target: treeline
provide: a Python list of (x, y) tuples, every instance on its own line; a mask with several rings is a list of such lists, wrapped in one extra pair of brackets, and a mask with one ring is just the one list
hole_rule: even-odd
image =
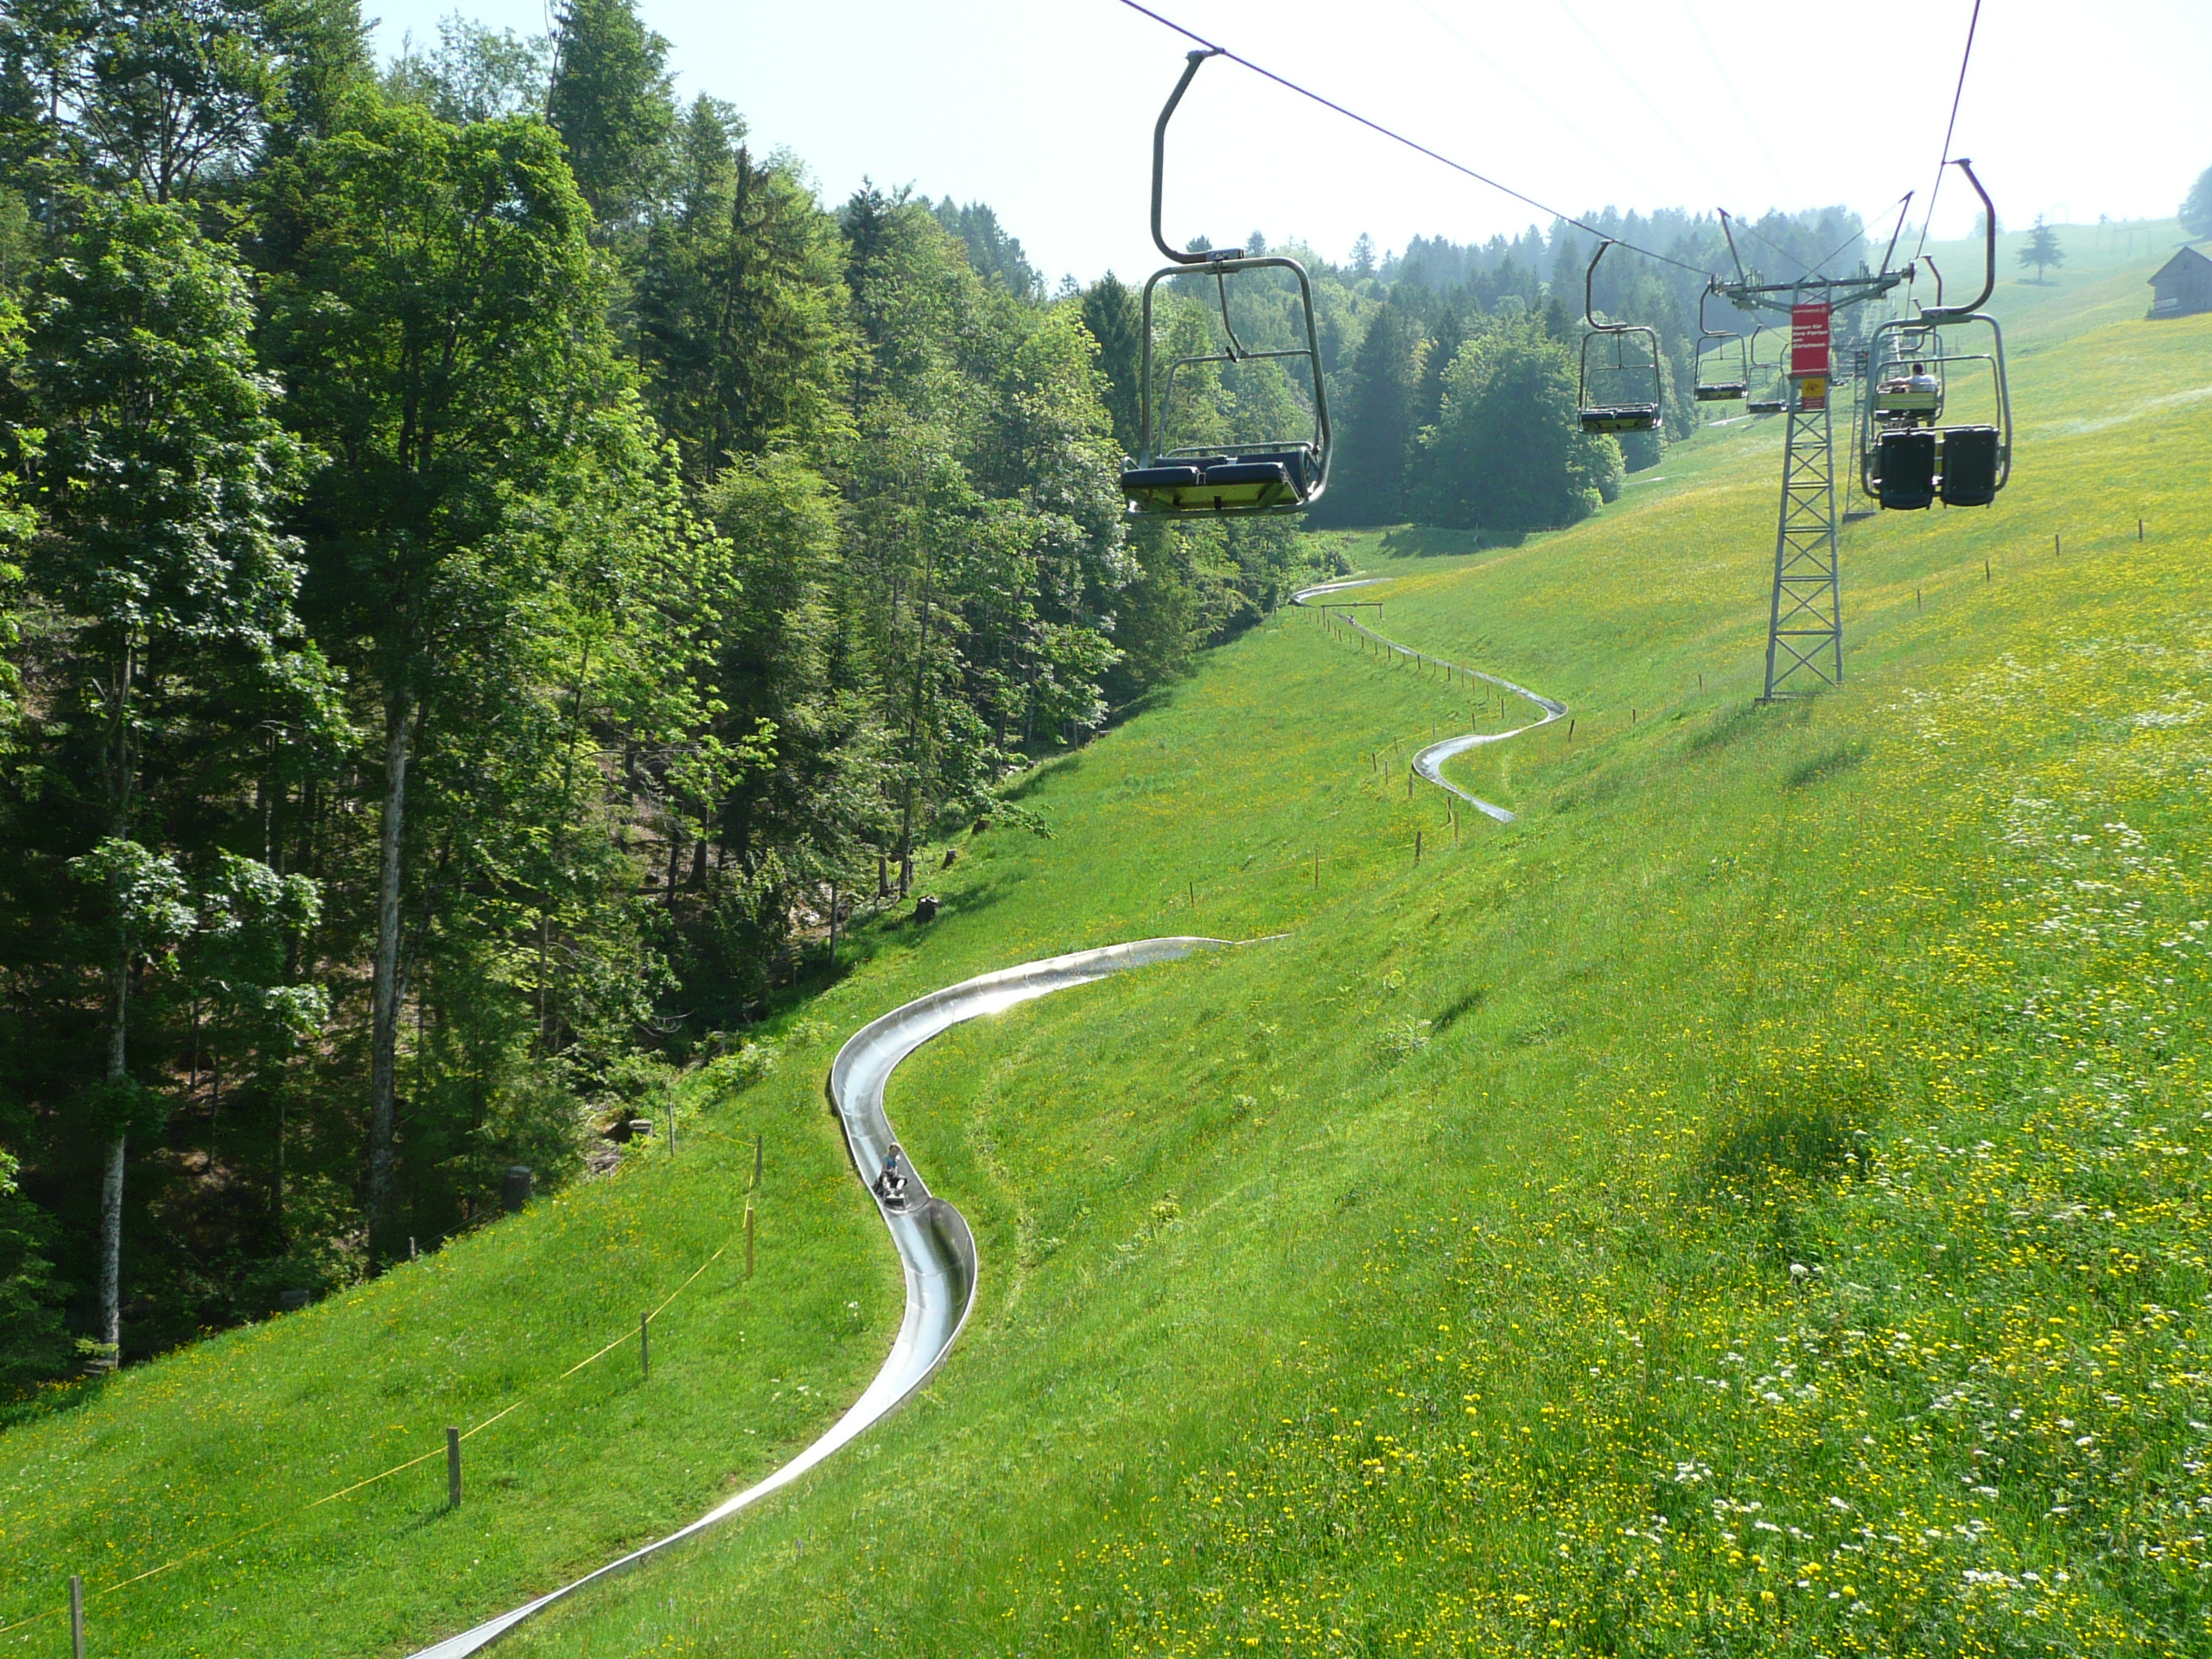
[[(0, 16), (0, 544), (6, 667), (0, 786), (0, 1382), (15, 1388), (147, 1353), (353, 1279), (492, 1212), (511, 1164), (559, 1182), (681, 1062), (734, 1040), (833, 916), (895, 899), (933, 828), (1026, 816), (997, 794), (1016, 768), (1084, 736), (1280, 600), (1315, 545), (1278, 524), (1127, 532), (1114, 475), (1135, 423), (1131, 296), (1112, 281), (1053, 298), (989, 211), (865, 188), (831, 210), (788, 155), (760, 153), (734, 110), (671, 97), (665, 49), (625, 0), (569, 0), (549, 42), (454, 22), (379, 70), (352, 0), (164, 0), (134, 7), (40, 3)], [(1217, 434), (1254, 431), (1274, 409), (1236, 376), (1205, 391)]]
[[(1586, 217), (1599, 236), (1563, 222), (1478, 246), (1417, 238), (1402, 253), (1376, 259), (1364, 238), (1344, 276), (1353, 306), (1364, 305), (1354, 346), (1335, 365), (1331, 388), (1342, 443), (1338, 469), (1316, 519), (1343, 525), (1419, 522), (1515, 531), (1572, 524), (1618, 494), (1624, 474), (1657, 464), (1664, 442), (1686, 435), (1711, 413), (1741, 415), (1742, 404), (1699, 405), (1694, 397), (1704, 272), (1732, 276), (1737, 269), (1718, 219), (1671, 211), (1646, 216), (1609, 209)], [(1600, 321), (1643, 324), (1658, 334), (1662, 433), (1585, 438), (1574, 427), (1581, 378), (1586, 269), (1602, 234), (1681, 262), (1672, 266), (1617, 248), (1599, 264), (1589, 296)], [(1809, 270), (1847, 275), (1869, 251), (1856, 216), (1833, 209), (1739, 223), (1734, 232), (1747, 276), (1788, 281)], [(1633, 352), (1622, 372), (1600, 341), (1592, 351), (1588, 396), (1595, 403), (1648, 397), (1652, 380)], [(1770, 317), (1751, 376), (1755, 393), (1776, 394), (1783, 336)], [(1710, 327), (1741, 334), (1747, 359), (1758, 323), (1715, 299), (1705, 312)], [(1849, 353), (1863, 319), (1852, 311), (1840, 318), (1839, 353)], [(1738, 347), (1708, 364), (1709, 378), (1734, 378)]]

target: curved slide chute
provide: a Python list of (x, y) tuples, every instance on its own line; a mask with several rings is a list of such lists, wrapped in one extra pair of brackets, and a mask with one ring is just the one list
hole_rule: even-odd
[[(498, 1617), (416, 1652), (410, 1659), (457, 1659), (476, 1653), (549, 1605), (711, 1528), (798, 1479), (891, 1412), (925, 1383), (956, 1340), (973, 1305), (979, 1270), (976, 1243), (965, 1220), (951, 1205), (929, 1193), (917, 1172), (907, 1177), (908, 1198), (896, 1210), (875, 1198), (905, 1270), (906, 1305), (901, 1326), (881, 1369), (863, 1395), (831, 1427), (796, 1458), (685, 1527)], [(1040, 960), (977, 977), (912, 1001), (865, 1026), (842, 1047), (832, 1065), (827, 1087), (860, 1178), (867, 1185), (893, 1140), (882, 1101), (886, 1082), (899, 1063), (931, 1038), (955, 1025), (1061, 990), (1228, 943), (1210, 938), (1183, 936), (1146, 939)]]
[[(1390, 639), (1347, 614), (1342, 619), (1349, 627), (1395, 654), (1490, 683), (1530, 702), (1541, 711), (1541, 717), (1523, 727), (1493, 734), (1467, 733), (1443, 739), (1418, 751), (1411, 762), (1417, 774), (1501, 823), (1513, 823), (1517, 816), (1507, 808), (1484, 800), (1446, 779), (1440, 771), (1444, 762), (1470, 750), (1510, 739), (1566, 717), (1569, 711), (1565, 704), (1493, 674), (1451, 664)], [(1381, 584), (1391, 577), (1354, 577), (1317, 585), (1294, 593), (1293, 601), (1301, 607), (1344, 590)]]

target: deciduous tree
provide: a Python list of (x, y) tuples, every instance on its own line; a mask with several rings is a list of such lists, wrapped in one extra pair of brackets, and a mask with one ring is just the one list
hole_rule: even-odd
[(296, 548), (273, 525), (300, 474), (300, 451), (275, 418), (273, 387), (257, 370), (250, 346), (252, 309), (239, 270), (177, 210), (131, 194), (92, 204), (47, 275), (35, 305), (28, 371), (45, 435), (37, 469), (43, 531), (34, 545), (30, 579), (59, 617), (44, 671), (49, 710), (33, 766), (15, 779), (47, 814), (72, 809), (87, 842), (71, 866), (92, 893), (86, 937), (104, 1007), (97, 1061), (88, 1056), (79, 1106), (103, 1140), (99, 1264), (101, 1339), (112, 1355), (120, 1340), (119, 1261), (128, 1136), (157, 1112), (156, 1100), (135, 1076), (130, 1048), (132, 989), (143, 960), (169, 950), (191, 927), (172, 822), (144, 786), (150, 756), (175, 773), (181, 748), (231, 744), (262, 683), (277, 679), (298, 577)]

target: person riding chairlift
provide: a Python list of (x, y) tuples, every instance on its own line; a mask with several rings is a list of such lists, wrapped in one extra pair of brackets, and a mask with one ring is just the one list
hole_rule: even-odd
[[(1915, 393), (1935, 395), (1941, 391), (1940, 383), (1923, 362), (1914, 362), (1910, 374), (1905, 383), (1905, 389)], [(1933, 425), (1935, 419), (1934, 410), (1918, 411), (1915, 421)]]
[(888, 1204), (896, 1205), (904, 1204), (909, 1168), (901, 1148), (894, 1141), (886, 1154), (881, 1172), (874, 1184), (874, 1191)]
[[(1890, 394), (1914, 393), (1933, 395), (1941, 391), (1940, 383), (1922, 362), (1914, 362), (1908, 375), (1891, 375), (1880, 383), (1878, 391)], [(1923, 423), (1934, 424), (1933, 410), (1897, 411), (1904, 425), (1909, 428)]]

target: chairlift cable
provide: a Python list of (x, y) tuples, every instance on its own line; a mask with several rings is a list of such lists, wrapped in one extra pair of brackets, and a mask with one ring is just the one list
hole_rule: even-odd
[(1745, 125), (1783, 191), (1784, 199), (1794, 197), (1795, 194), (1754, 121), (1688, 0), (1678, 0), (1678, 3), (1719, 76), (1723, 86), (1737, 108)]
[(1546, 101), (1533, 89), (1423, 0), (1407, 0), (1407, 3), (1421, 13), (1504, 81), (1613, 168), (1637, 180), (1647, 191), (1651, 188), (1649, 182), (1633, 165), (1599, 143), (1587, 130)]
[(1915, 255), (1916, 262), (1928, 240), (1945, 169), (1950, 163), (1950, 150), (1981, 7), (1981, 0), (1975, 0), (1961, 56), (1961, 66), (1936, 178)]
[(1553, 0), (1556, 7), (1586, 37), (1618, 77), (1643, 105), (1685, 155), (1717, 186), (1726, 190), (1726, 184), (1691, 147), (1660, 107), (1626, 72), (1609, 51), (1599, 36), (1589, 29), (1565, 0)]
[(1617, 245), (1649, 259), (1707, 278), (1709, 271), (1612, 236), (1579, 218), (1562, 212), (1484, 173), (1455, 160), (1249, 60), (1134, 0), (1117, 0), (1120, 4), (1252, 73), (1437, 162), (1584, 232), (1611, 241)]

